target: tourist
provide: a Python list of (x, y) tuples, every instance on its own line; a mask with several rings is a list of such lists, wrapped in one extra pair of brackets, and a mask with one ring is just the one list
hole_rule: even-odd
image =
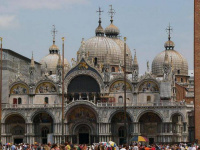
[(16, 147), (14, 143), (11, 147), (11, 150), (16, 150)]
[(136, 142), (133, 148), (133, 150), (138, 150), (138, 146)]
[(59, 150), (58, 146), (56, 145), (58, 144), (53, 144), (51, 150)]

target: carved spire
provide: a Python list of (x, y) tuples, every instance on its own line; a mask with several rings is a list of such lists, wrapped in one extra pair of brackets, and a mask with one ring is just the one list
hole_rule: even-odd
[(86, 55), (85, 48), (85, 42), (83, 37), (81, 43), (82, 44), (81, 48), (82, 46), (81, 54), (82, 56), (80, 57), (85, 58), (85, 53)]
[(168, 52), (166, 49), (165, 54), (163, 66), (163, 77), (164, 81), (168, 81), (170, 78), (171, 69), (171, 65), (169, 59)]
[(61, 60), (61, 56), (59, 52), (58, 66), (59, 67), (63, 66), (62, 65)]
[(132, 75), (132, 80), (133, 82), (137, 82), (138, 79), (139, 69), (137, 58), (136, 54), (136, 50), (134, 48), (135, 53), (133, 62)]
[(165, 51), (165, 55), (164, 62), (165, 65), (169, 65), (169, 58), (168, 53), (169, 52)]
[(134, 66), (138, 66), (138, 63), (136, 54), (136, 50), (134, 49), (135, 54), (134, 57), (133, 64)]
[(34, 69), (35, 65), (33, 55), (33, 51), (32, 53), (31, 64), (32, 69), (33, 67)]

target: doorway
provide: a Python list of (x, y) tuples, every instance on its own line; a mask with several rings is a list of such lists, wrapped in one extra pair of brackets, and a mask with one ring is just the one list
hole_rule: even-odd
[(150, 146), (152, 144), (154, 144), (154, 138), (149, 138), (149, 142)]
[(79, 144), (89, 144), (89, 133), (79, 133)]
[(90, 130), (88, 126), (86, 125), (81, 125), (80, 127), (79, 125), (78, 134), (77, 132), (78, 138), (79, 145), (80, 144), (89, 144), (90, 142)]
[(21, 138), (17, 139), (14, 139), (14, 144), (16, 144), (23, 143), (23, 139)]

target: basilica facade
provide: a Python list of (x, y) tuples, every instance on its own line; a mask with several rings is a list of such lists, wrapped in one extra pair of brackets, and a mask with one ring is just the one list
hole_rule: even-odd
[[(193, 102), (194, 97), (193, 90), (193, 76), (189, 76), (187, 60), (175, 49), (175, 45), (171, 38), (170, 34), (162, 52), (155, 57), (151, 68), (147, 62), (147, 71), (142, 75), (139, 74), (139, 65), (137, 59), (136, 52), (133, 57), (127, 44), (122, 40), (118, 36), (120, 32), (119, 28), (114, 25), (113, 18), (113, 14), (111, 13), (111, 22), (109, 26), (104, 29), (101, 25), (101, 18), (99, 18), (99, 25), (95, 31), (95, 36), (87, 40), (82, 40), (81, 45), (77, 53), (77, 58), (72, 58), (71, 66), (67, 59), (64, 59), (64, 66), (62, 66), (62, 58), (60, 50), (55, 43), (55, 30), (54, 28), (53, 44), (49, 49), (49, 54), (43, 58), (40, 62), (35, 62), (33, 57), (29, 59), (8, 49), (3, 49), (3, 89), (2, 112), (2, 142), (6, 143), (10, 142), (15, 143), (32, 143), (36, 142), (41, 143), (46, 143), (50, 139), (56, 143), (61, 143), (62, 115), (62, 92), (64, 92), (65, 101), (64, 106), (64, 129), (65, 141), (70, 141), (74, 143), (85, 144), (96, 143), (100, 141), (115, 141), (118, 145), (124, 142), (124, 134), (128, 133), (128, 139), (136, 135), (141, 135), (147, 137), (150, 143), (163, 143), (188, 142), (193, 140), (193, 111), (194, 107)], [(126, 49), (126, 106), (127, 106), (126, 121), (128, 125), (127, 132), (125, 129), (124, 122), (124, 49)], [(64, 91), (62, 91), (62, 68), (64, 71)], [(170, 33), (170, 27), (168, 29)]]

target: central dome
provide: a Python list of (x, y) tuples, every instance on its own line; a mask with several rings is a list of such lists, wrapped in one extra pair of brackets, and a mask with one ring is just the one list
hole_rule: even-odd
[[(116, 42), (111, 39), (107, 37), (100, 36), (96, 36), (96, 37), (91, 38), (86, 41), (85, 44), (85, 50), (87, 54), (89, 51), (89, 55), (88, 59), (91, 61), (92, 59), (96, 59), (97, 60), (97, 64), (102, 63), (100, 64), (104, 64), (106, 62), (110, 63), (110, 65), (116, 65), (118, 66), (120, 61), (123, 61), (123, 55), (120, 48), (117, 44)], [(80, 52), (80, 49), (79, 50)]]

